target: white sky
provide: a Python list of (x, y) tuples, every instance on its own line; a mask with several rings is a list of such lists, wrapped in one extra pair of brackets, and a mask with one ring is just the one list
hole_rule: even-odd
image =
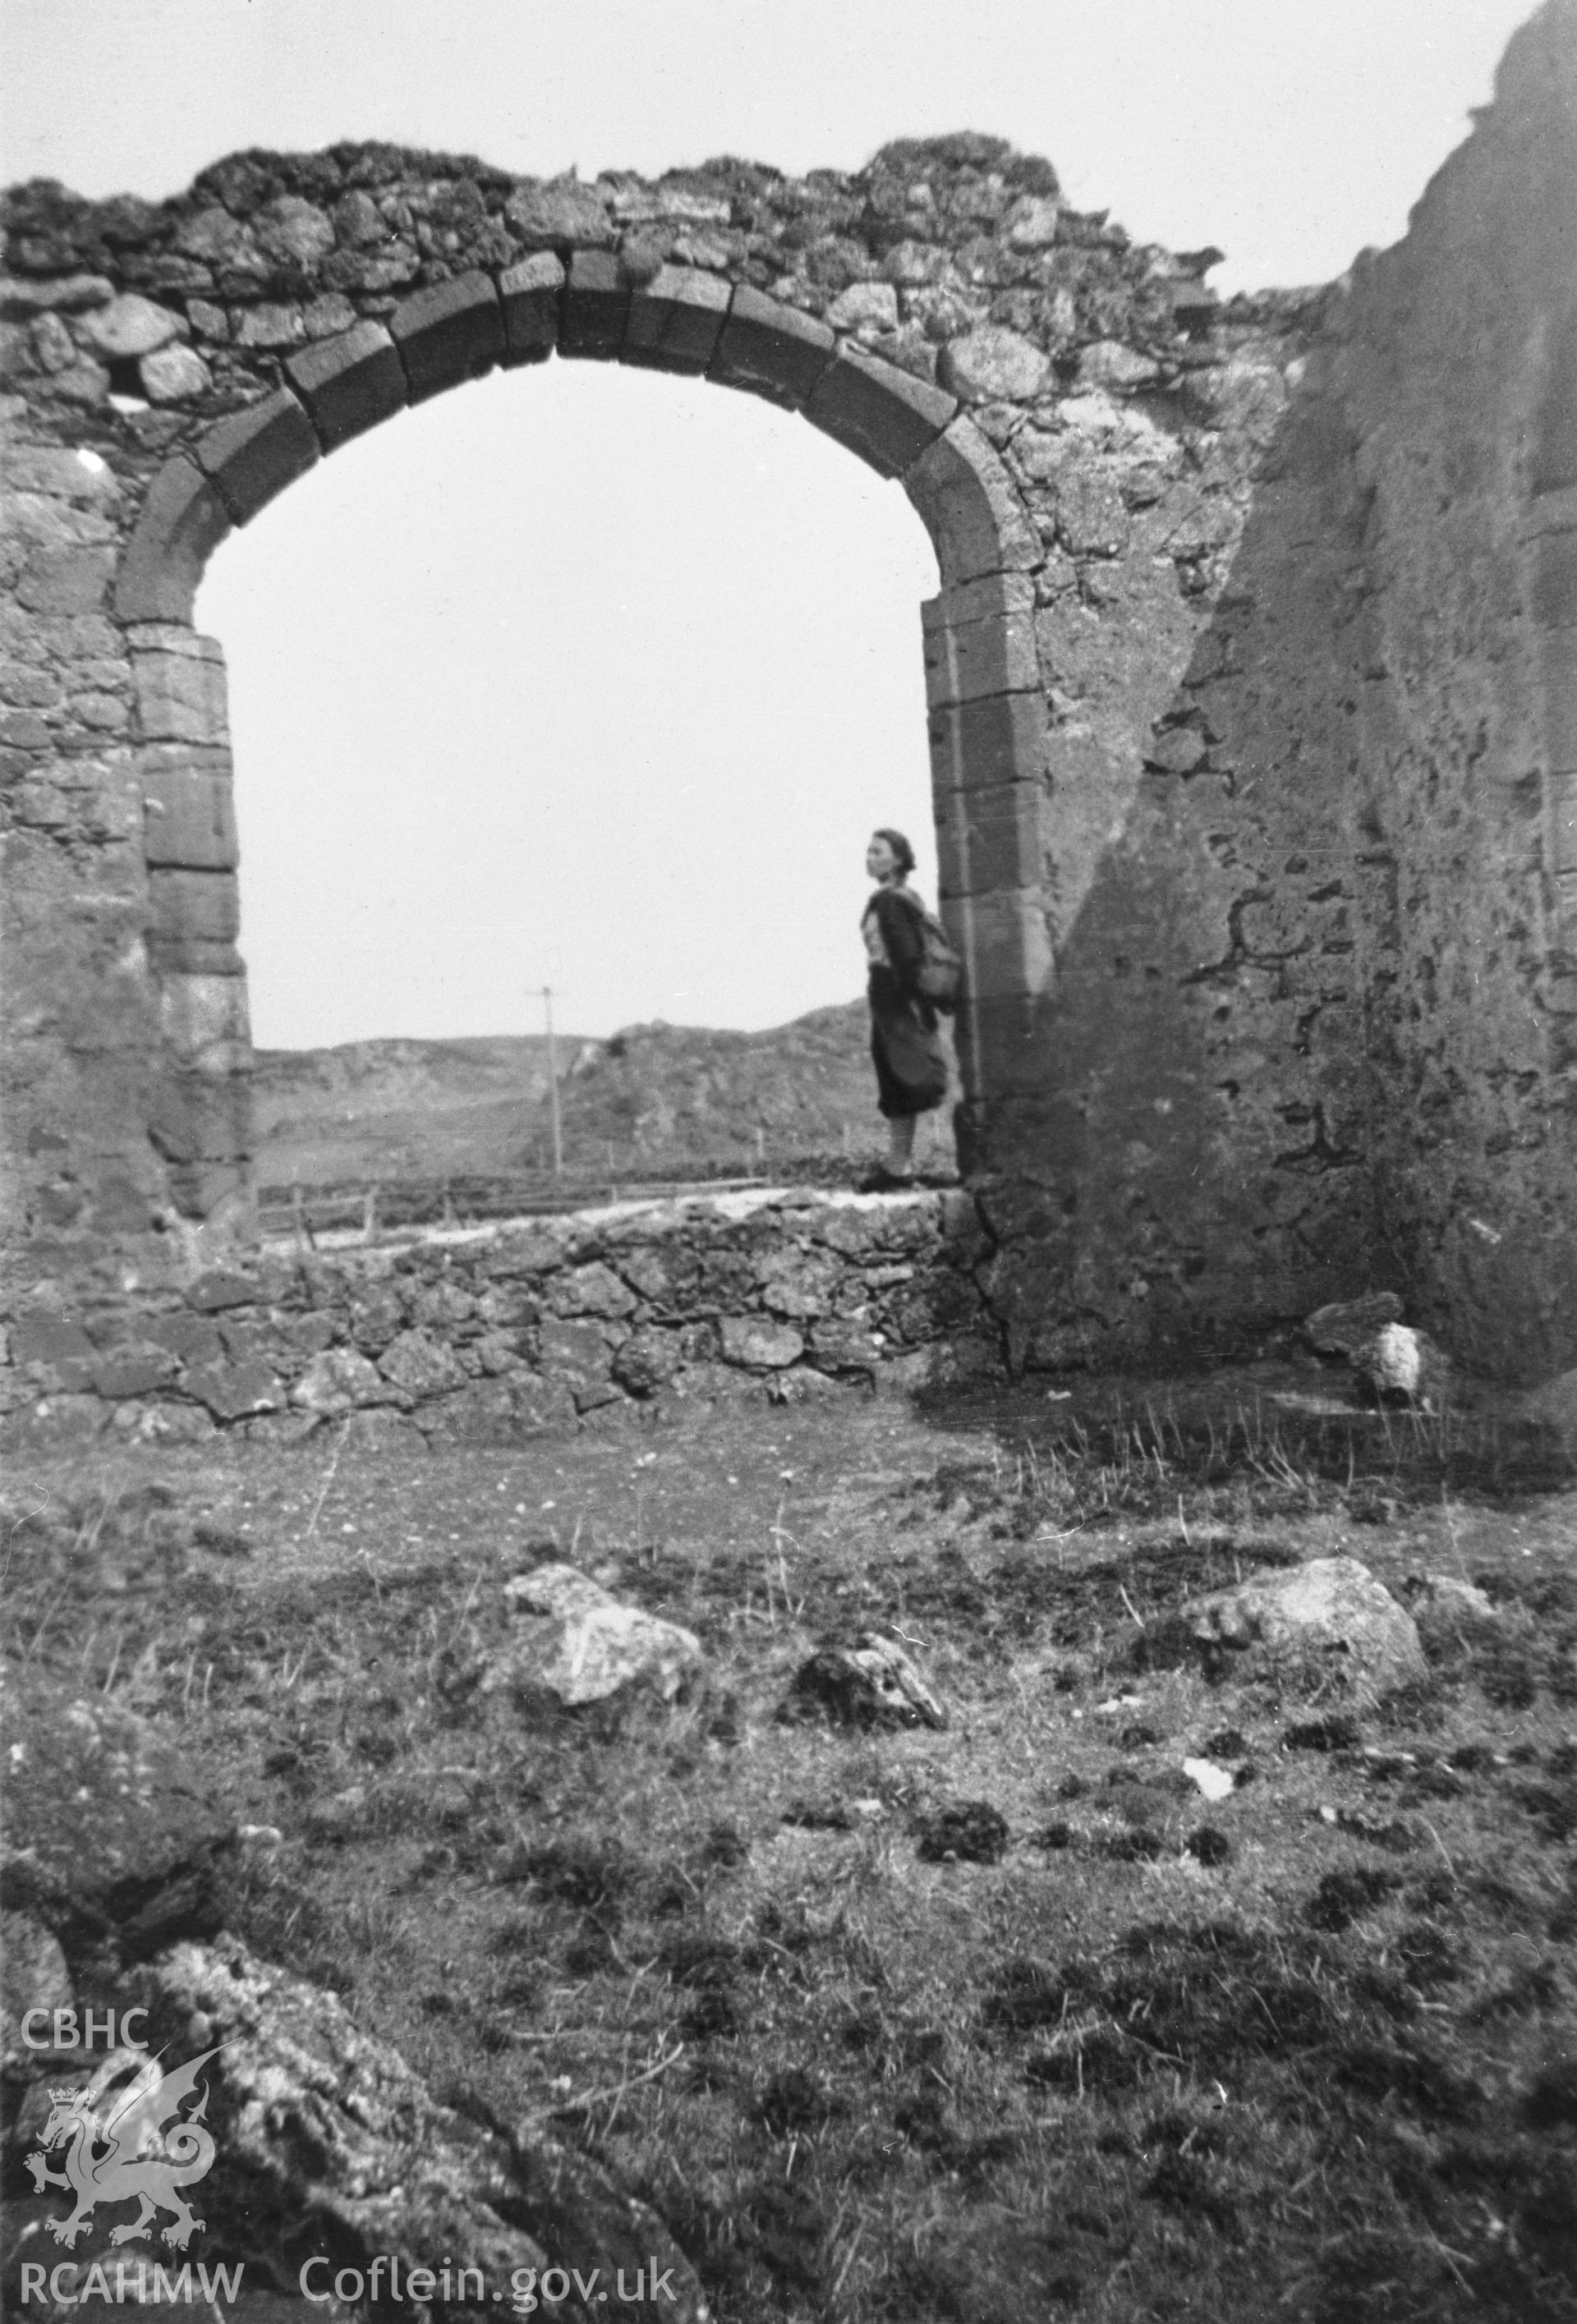
[[(441, 398), (336, 454), (217, 553), (198, 613), (228, 652), (243, 847), (243, 931), (258, 1041), (289, 1047), (372, 1036), (503, 1032), (540, 1023), (532, 989), (552, 981), (561, 1025), (592, 1034), (639, 1019), (762, 1027), (859, 990), (863, 841), (875, 821), (908, 827), (933, 888), (917, 603), (936, 586), (928, 542), (901, 493), (797, 420), (705, 384), (558, 361)], [(169, 194), (224, 152), (375, 137), (466, 152), (524, 173), (673, 167), (728, 151), (789, 170), (859, 166), (887, 139), (973, 126), (1051, 158), (1076, 207), (1108, 208), (1139, 238), (1227, 251), (1216, 287), (1323, 281), (1405, 231), (1408, 207), (1462, 136), (1529, 0), (0, 0), (0, 176), (56, 176), (84, 193)]]

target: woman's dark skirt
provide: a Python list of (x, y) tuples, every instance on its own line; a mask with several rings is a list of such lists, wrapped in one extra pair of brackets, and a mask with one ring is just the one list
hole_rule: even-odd
[(892, 991), (879, 991), (873, 973), (870, 998), (872, 1023), (871, 1049), (877, 1078), (880, 1112), (888, 1119), (911, 1117), (940, 1107), (946, 1094), (947, 1061), (936, 1031), (936, 1014), (926, 1004)]

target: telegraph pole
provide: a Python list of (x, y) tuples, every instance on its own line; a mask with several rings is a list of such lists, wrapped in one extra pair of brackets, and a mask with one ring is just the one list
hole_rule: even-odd
[(561, 1179), (563, 1173), (562, 1139), (556, 1046), (552, 1010), (552, 988), (545, 984), (542, 990), (545, 1009), (552, 1137), (553, 1173), (556, 1180)]

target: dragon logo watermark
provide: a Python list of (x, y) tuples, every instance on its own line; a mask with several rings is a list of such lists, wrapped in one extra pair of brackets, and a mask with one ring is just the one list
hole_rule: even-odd
[[(88, 2227), (97, 2207), (135, 2201), (141, 2206), (136, 2218), (110, 2231), (112, 2246), (149, 2239), (159, 2213), (173, 2215), (161, 2232), (163, 2243), (181, 2251), (206, 2223), (194, 2215), (181, 2190), (203, 2179), (216, 2158), (215, 2140), (204, 2122), (208, 2091), (201, 2071), (218, 2052), (216, 2047), (168, 2074), (156, 2056), (122, 2052), (105, 2060), (85, 2088), (51, 2088), (51, 2108), (42, 2134), (42, 2149), (25, 2158), (38, 2192), (55, 2185), (75, 2193), (75, 2208), (68, 2217), (45, 2222), (55, 2239), (69, 2249)], [(64, 2146), (64, 2171), (49, 2169), (47, 2153)], [(178, 2110), (196, 2095), (197, 2103), (183, 2119)]]

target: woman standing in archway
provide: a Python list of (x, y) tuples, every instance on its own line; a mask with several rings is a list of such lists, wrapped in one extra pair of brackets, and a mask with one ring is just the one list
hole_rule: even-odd
[(912, 1182), (915, 1129), (919, 1116), (941, 1106), (946, 1093), (947, 1065), (937, 1029), (937, 1010), (920, 993), (918, 979), (925, 951), (925, 908), (906, 884), (917, 859), (903, 833), (883, 827), (873, 834), (866, 853), (866, 870), (876, 884), (860, 927), (869, 962), (868, 991), (872, 1017), (872, 1051), (878, 1084), (879, 1108), (889, 1125), (889, 1157), (861, 1180), (864, 1190), (900, 1187)]

